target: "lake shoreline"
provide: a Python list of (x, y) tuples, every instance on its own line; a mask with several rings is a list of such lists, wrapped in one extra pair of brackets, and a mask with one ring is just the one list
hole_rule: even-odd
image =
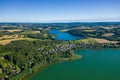
[(82, 55), (74, 54), (73, 55), (71, 58), (64, 58), (60, 61), (56, 62), (56, 61), (48, 64), (44, 64), (43, 66), (38, 67), (38, 71), (34, 72), (31, 74), (30, 74), (23, 76), (24, 77), (20, 79), (23, 80), (29, 80), (29, 78), (33, 76), (37, 73), (40, 72), (46, 68), (53, 64), (59, 63), (67, 61), (70, 61), (82, 59)]
[[(41, 72), (38, 73), (32, 76), (35, 76), (30, 79), (31, 80), (41, 80), (39, 79), (44, 80), (66, 80), (64, 79), (69, 80), (88, 80), (89, 77), (91, 80), (114, 80), (114, 77), (118, 74), (117, 79), (118, 78), (119, 80), (119, 73), (118, 75), (119, 71), (120, 71), (119, 66), (120, 66), (119, 63), (120, 62), (119, 55), (120, 55), (119, 53), (120, 49), (116, 49), (112, 48), (113, 49), (109, 49), (101, 48), (103, 49), (95, 50), (91, 49), (85, 50), (87, 49), (81, 50), (76, 50), (75, 53), (83, 56), (85, 57), (81, 59), (83, 60), (69, 61), (71, 62), (66, 61), (68, 62), (63, 62), (56, 64), (53, 65), (48, 67)], [(118, 73), (114, 73), (114, 72), (118, 71)], [(91, 78), (91, 76), (95, 76), (93, 77)], [(117, 68), (115, 67), (118, 66)], [(97, 73), (98, 75), (95, 74)], [(110, 74), (108, 75), (105, 74)], [(102, 74), (102, 79), (101, 77)], [(73, 76), (70, 76), (71, 75)], [(61, 77), (62, 76), (64, 77)]]

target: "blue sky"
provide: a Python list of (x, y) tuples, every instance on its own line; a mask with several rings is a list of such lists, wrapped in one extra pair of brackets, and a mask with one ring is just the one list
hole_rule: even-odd
[(101, 21), (99, 22), (108, 21), (120, 21), (120, 0), (0, 0), (0, 22), (73, 22), (77, 21), (84, 22), (94, 22)]

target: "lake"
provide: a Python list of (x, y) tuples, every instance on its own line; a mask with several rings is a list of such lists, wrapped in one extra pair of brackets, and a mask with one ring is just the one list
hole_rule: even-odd
[(120, 50), (116, 49), (101, 49), (99, 50), (78, 50), (74, 52), (77, 54), (79, 54), (83, 56), (83, 58), (81, 60), (71, 61), (64, 62), (53, 64), (49, 66), (43, 70), (35, 74), (34, 76), (30, 77), (30, 79), (28, 80), (120, 80)]
[(55, 36), (56, 34), (55, 39), (60, 40), (71, 40), (82, 39), (84, 37), (80, 36), (75, 36), (70, 34), (66, 32), (62, 32), (58, 30), (50, 30), (50, 34), (55, 34)]

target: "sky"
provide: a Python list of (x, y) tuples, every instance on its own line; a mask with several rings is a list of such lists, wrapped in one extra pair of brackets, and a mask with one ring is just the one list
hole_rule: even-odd
[(105, 22), (103, 21), (112, 22), (119, 22), (120, 20), (120, 0), (0, 0), (0, 22)]

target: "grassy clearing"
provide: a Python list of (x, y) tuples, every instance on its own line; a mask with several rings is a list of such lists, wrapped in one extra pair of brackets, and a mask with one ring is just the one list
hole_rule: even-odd
[(68, 61), (75, 60), (82, 59), (82, 55), (74, 54), (72, 54), (72, 57), (68, 58), (62, 58), (62, 61)]

